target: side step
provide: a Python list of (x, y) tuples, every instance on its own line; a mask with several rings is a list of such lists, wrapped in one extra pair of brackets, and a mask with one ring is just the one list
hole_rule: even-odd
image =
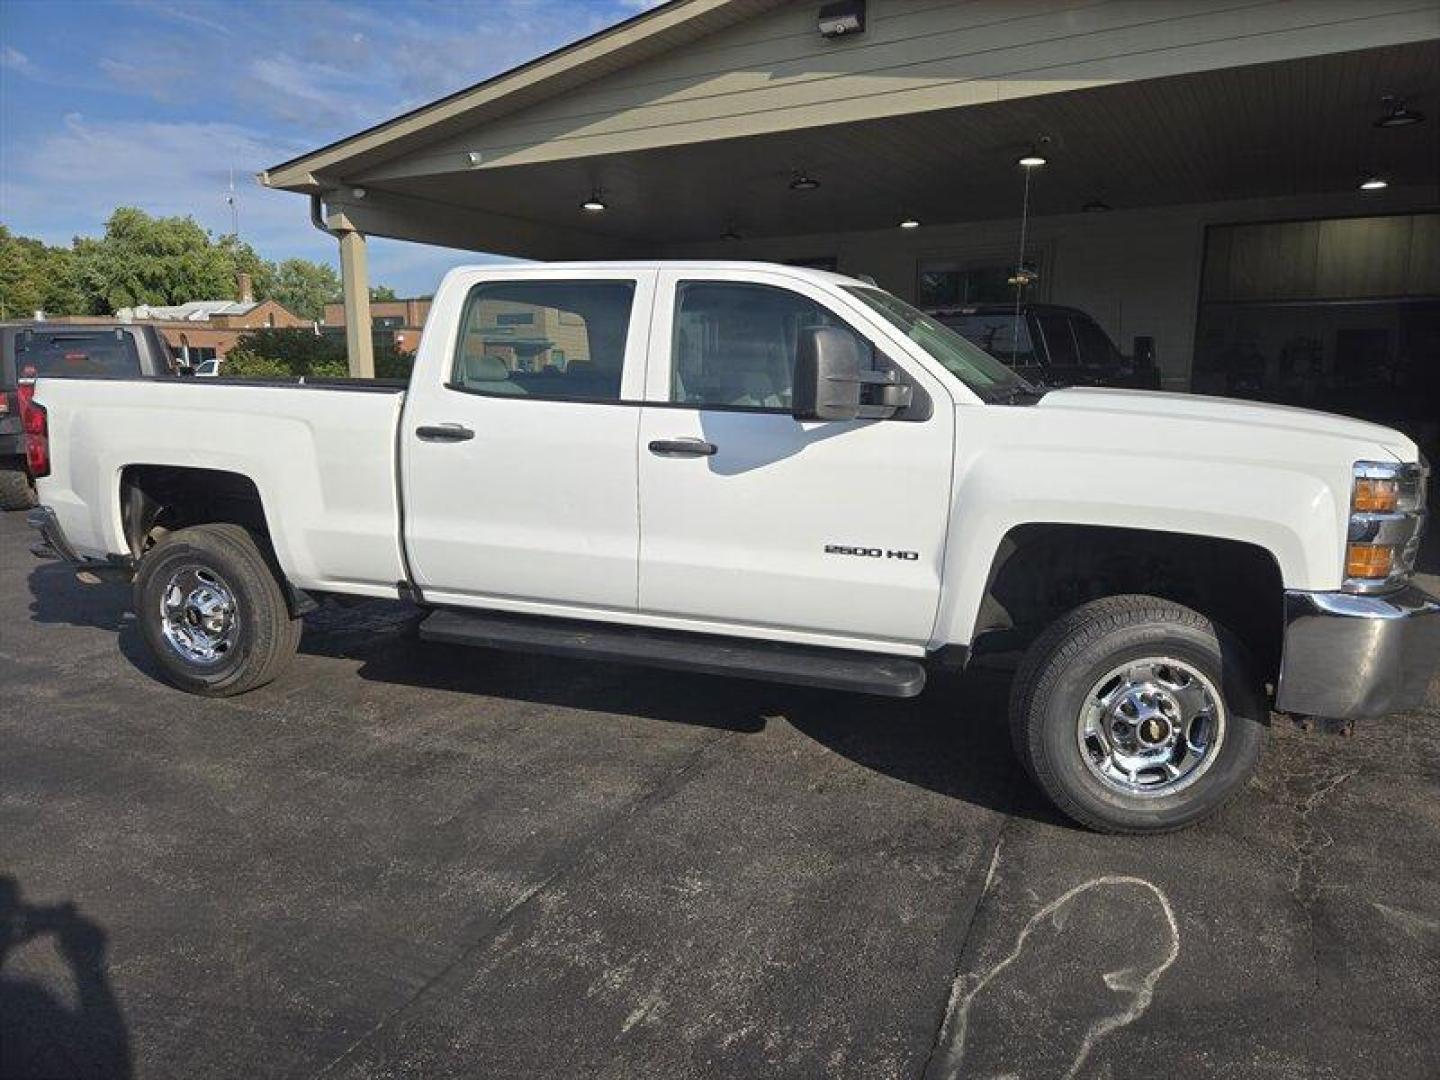
[(729, 637), (499, 613), (437, 610), (421, 623), (418, 633), (423, 640), (693, 671), (894, 697), (918, 696), (926, 682), (926, 670), (919, 661), (887, 655), (782, 644)]

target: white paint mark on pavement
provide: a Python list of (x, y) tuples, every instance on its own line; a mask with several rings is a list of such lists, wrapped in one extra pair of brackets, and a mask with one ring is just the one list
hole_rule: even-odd
[[(1036, 911), (1022, 929), (1011, 952), (982, 976), (964, 975), (954, 985), (943, 1038), (944, 1055), (933, 1075), (966, 1078), (1051, 1075), (1073, 1080), (1100, 1041), (1114, 1031), (1136, 1021), (1151, 1004), (1156, 984), (1181, 953), (1178, 926), (1169, 898), (1155, 884), (1138, 877), (1116, 875), (1096, 878), (1076, 886)], [(1113, 901), (1101, 911), (1104, 926), (1124, 925), (1137, 962), (1112, 971), (1098, 965), (1113, 964), (1116, 952), (1083, 932), (1066, 930), (1085, 916), (1075, 910), (1078, 900), (1103, 889), (1139, 893), (1140, 911), (1129, 900), (1117, 913)], [(1048, 981), (1045, 988), (1064, 995), (1064, 1012), (1073, 1018), (1077, 996), (1097, 978), (1109, 992), (1099, 1003), (1102, 1013), (1077, 1032), (1078, 1044), (1063, 1036), (1065, 1015), (1045, 1016), (1043, 997), (1032, 984)], [(1038, 959), (1034, 973), (1018, 969), (1036, 930), (1058, 936)], [(994, 1008), (997, 1021), (989, 1031), (974, 1030), (974, 1045), (967, 1045), (977, 1009)], [(1007, 974), (1019, 976), (1022, 984), (1006, 992), (1001, 986)], [(982, 1049), (985, 1062), (967, 1064)]]

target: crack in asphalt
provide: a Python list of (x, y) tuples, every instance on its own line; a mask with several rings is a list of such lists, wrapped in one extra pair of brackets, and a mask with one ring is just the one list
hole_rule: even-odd
[(481, 935), (464, 947), (410, 995), (379, 1019), (331, 1059), (305, 1073), (310, 1080), (329, 1075), (402, 1017), (414, 1004), (429, 994), (468, 961), (481, 953), (498, 938), (522, 911), (572, 869), (594, 848), (617, 834), (647, 807), (674, 794), (688, 782), (703, 758), (713, 749), (742, 733), (734, 730), (722, 732), (707, 740), (687, 757), (678, 768), (667, 773), (659, 782), (612, 816), (606, 824), (569, 848), (551, 872), (527, 889), (512, 903), (500, 912)]
[(972, 903), (962, 908), (961, 926), (955, 956), (955, 962), (948, 985), (949, 989), (941, 1003), (938, 1016), (934, 1022), (931, 1041), (918, 1075), (921, 1079), (932, 1076), (936, 1057), (944, 1044), (946, 1032), (956, 1005), (963, 978), (963, 970), (966, 952), (974, 928), (996, 876), (1003, 841), (1014, 820), (1014, 800), (1017, 778), (1013, 766), (1006, 789), (1004, 814), (990, 844), (987, 873)]
[(1290, 891), (1302, 908), (1308, 913), (1320, 891), (1314, 866), (1318, 855), (1333, 844), (1333, 838), (1327, 830), (1312, 821), (1312, 816), (1331, 793), (1360, 772), (1358, 767), (1335, 773), (1297, 777), (1293, 775), (1287, 778), (1287, 787), (1292, 786), (1296, 780), (1315, 779), (1315, 787), (1296, 802), (1296, 826), (1297, 838), (1290, 846), (1295, 856), (1290, 887)]
[(1314, 986), (1319, 989), (1320, 967), (1316, 936), (1315, 906), (1322, 889), (1319, 879), (1318, 862), (1320, 855), (1334, 843), (1333, 836), (1314, 817), (1331, 795), (1361, 771), (1359, 767), (1340, 769), (1326, 768), (1324, 763), (1313, 760), (1285, 774), (1283, 781), (1295, 811), (1294, 838), (1288, 845), (1293, 857), (1289, 890), (1304, 917)]

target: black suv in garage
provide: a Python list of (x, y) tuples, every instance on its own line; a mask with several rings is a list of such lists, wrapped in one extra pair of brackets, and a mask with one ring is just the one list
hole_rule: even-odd
[(1045, 304), (1022, 304), (1017, 312), (1015, 305), (987, 304), (932, 309), (929, 314), (1016, 370), (1032, 383), (1048, 386), (1104, 386), (1149, 389), (1160, 388), (1159, 372), (1152, 356), (1128, 357), (1121, 353), (1101, 327), (1088, 314), (1076, 308)]
[(27, 509), (35, 504), (35, 490), (27, 463), (24, 415), (30, 385), (37, 376), (63, 374), (84, 376), (127, 375), (167, 376), (181, 373), (175, 356), (157, 327), (123, 323), (77, 324), (26, 322), (0, 324), (0, 509)]

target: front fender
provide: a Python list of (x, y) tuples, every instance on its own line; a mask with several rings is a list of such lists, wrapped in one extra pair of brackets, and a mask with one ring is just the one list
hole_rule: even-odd
[(1179, 455), (1158, 447), (1150, 453), (1099, 447), (1011, 444), (957, 457), (952, 525), (945, 554), (944, 590), (933, 645), (971, 643), (990, 571), (1005, 535), (1021, 525), (1042, 524), (1101, 526), (1224, 539), (1254, 545), (1272, 554), (1286, 589), (1319, 590), (1339, 588), (1348, 501), (1349, 466), (1273, 462)]

